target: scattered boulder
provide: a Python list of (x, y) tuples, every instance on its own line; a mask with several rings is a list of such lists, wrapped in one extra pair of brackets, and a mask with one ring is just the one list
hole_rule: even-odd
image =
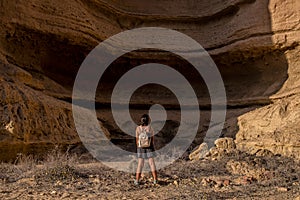
[(213, 159), (216, 159), (220, 157), (223, 157), (224, 155), (233, 151), (237, 148), (236, 147), (234, 140), (231, 138), (226, 137), (224, 138), (220, 138), (215, 141), (215, 147), (212, 147), (209, 151), (207, 143), (203, 143), (198, 147), (196, 147), (194, 151), (189, 155), (190, 160), (198, 160), (207, 157), (209, 157)]
[(225, 178), (210, 177), (210, 178), (207, 177), (202, 179), (201, 184), (206, 187), (211, 187), (220, 188), (225, 187), (230, 185), (232, 181), (227, 177)]
[(202, 143), (200, 146), (195, 148), (196, 150), (192, 152), (189, 156), (189, 159), (192, 160), (198, 160), (205, 157), (207, 155), (208, 151), (208, 147), (207, 143)]
[(226, 137), (224, 138), (220, 138), (215, 141), (215, 147), (214, 147), (210, 149), (208, 154), (206, 155), (209, 157), (213, 160), (215, 160), (224, 157), (224, 156), (234, 152), (236, 151), (236, 146), (234, 140), (231, 138)]
[(216, 148), (220, 149), (224, 149), (231, 150), (236, 148), (235, 142), (234, 142), (233, 138), (225, 137), (224, 138), (220, 138), (215, 141)]
[(266, 178), (266, 174), (269, 174), (265, 167), (262, 166), (258, 163), (254, 161), (243, 161), (229, 160), (226, 165), (227, 170), (233, 174), (236, 175), (240, 175), (244, 176), (244, 180), (241, 182), (252, 182), (257, 180), (261, 180)]

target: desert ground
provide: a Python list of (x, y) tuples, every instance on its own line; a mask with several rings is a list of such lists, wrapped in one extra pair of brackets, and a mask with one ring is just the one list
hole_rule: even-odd
[(203, 159), (190, 161), (185, 159), (179, 159), (172, 164), (158, 171), (159, 179), (159, 183), (154, 186), (150, 173), (144, 173), (139, 186), (133, 185), (134, 173), (127, 173), (113, 170), (105, 166), (99, 162), (90, 158), (52, 151), (43, 161), (37, 161), (31, 156), (25, 156), (19, 155), (18, 159), (11, 163), (1, 163), (0, 168), (0, 199), (37, 199), (300, 199), (300, 163), (290, 158), (274, 155), (263, 154), (251, 155), (237, 151), (227, 153), (217, 157), (207, 157)]

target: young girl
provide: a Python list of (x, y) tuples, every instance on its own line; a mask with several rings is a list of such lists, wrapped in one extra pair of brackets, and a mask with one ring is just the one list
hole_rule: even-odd
[[(136, 142), (137, 148), (138, 164), (136, 174), (136, 179), (134, 182), (135, 185), (139, 185), (139, 181), (144, 164), (144, 159), (148, 159), (151, 170), (153, 177), (154, 182), (152, 183), (157, 184), (157, 175), (155, 163), (153, 158), (155, 153), (154, 146), (154, 131), (150, 125), (151, 120), (148, 114), (144, 114), (141, 118), (141, 125), (136, 128)], [(140, 144), (139, 137), (142, 132), (143, 131), (144, 131), (150, 135), (150, 146), (148, 147), (139, 147), (141, 146)]]

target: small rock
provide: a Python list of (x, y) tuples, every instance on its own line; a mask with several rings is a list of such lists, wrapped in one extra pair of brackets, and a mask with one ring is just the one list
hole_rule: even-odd
[(65, 193), (62, 194), (61, 198), (65, 198), (70, 197), (70, 194), (69, 194), (65, 192)]
[(244, 176), (243, 178), (244, 182), (248, 182), (246, 183), (250, 184), (255, 181), (255, 178), (251, 176)]
[(57, 181), (55, 185), (60, 186), (64, 184), (60, 181)]
[(223, 185), (225, 186), (229, 186), (230, 184), (230, 180), (226, 179), (223, 181)]
[(216, 189), (217, 188), (221, 188), (223, 185), (223, 181), (221, 180), (217, 180), (215, 184)]
[(201, 182), (202, 185), (204, 186), (208, 186), (209, 184), (209, 180), (205, 178), (203, 178)]
[(173, 179), (177, 179), (179, 177), (177, 175), (173, 175), (172, 177)]
[(253, 180), (252, 177), (244, 176), (242, 177), (240, 177), (237, 181), (236, 183), (239, 185), (246, 185), (251, 184)]
[(173, 183), (174, 183), (174, 185), (178, 187), (179, 183), (178, 185), (178, 181), (175, 180)]
[(288, 188), (284, 187), (278, 187), (277, 190), (281, 192), (287, 192), (288, 190)]
[(213, 160), (217, 160), (217, 158), (219, 154), (219, 149), (215, 147), (212, 147), (209, 151), (207, 155)]
[(51, 194), (56, 194), (57, 192), (53, 190), (52, 192), (51, 190)]
[(209, 178), (203, 178), (201, 182), (202, 185), (205, 186), (211, 186), (216, 184), (217, 183), (213, 180)]
[(235, 143), (233, 139), (234, 138), (225, 137), (224, 138), (220, 138), (215, 141), (215, 144), (217, 148), (222, 149), (235, 149), (236, 147)]
[(90, 177), (89, 180), (90, 184), (94, 184), (92, 183), (96, 184), (100, 183), (100, 181), (99, 177), (93, 176), (94, 177)]

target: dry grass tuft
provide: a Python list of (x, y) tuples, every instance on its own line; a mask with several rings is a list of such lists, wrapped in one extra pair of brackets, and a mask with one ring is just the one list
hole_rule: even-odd
[(24, 155), (20, 153), (17, 157), (14, 162), (10, 163), (0, 163), (0, 179), (6, 182), (15, 182), (23, 178), (27, 178), (34, 177), (38, 183), (38, 181), (48, 181), (52, 182), (54, 181), (73, 180), (80, 177), (84, 176), (79, 173), (76, 169), (76, 165), (78, 165), (78, 159), (77, 155), (68, 153), (68, 149), (66, 152), (62, 152), (58, 146), (48, 153), (42, 161), (39, 161), (31, 155)]

